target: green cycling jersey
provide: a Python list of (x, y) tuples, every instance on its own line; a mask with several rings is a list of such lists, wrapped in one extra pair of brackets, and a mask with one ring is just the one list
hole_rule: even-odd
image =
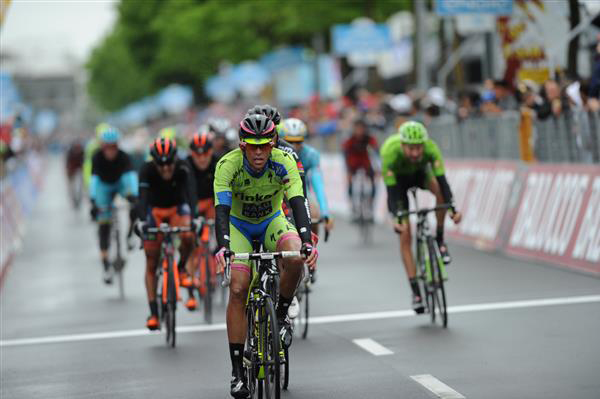
[(240, 149), (233, 150), (221, 158), (217, 164), (214, 181), (215, 205), (226, 205), (231, 207), (231, 216), (241, 220), (255, 224), (273, 217), (281, 208), (284, 195), (289, 199), (299, 196), (303, 197), (303, 189), (302, 184), (296, 163), (290, 154), (284, 151), (274, 148), (264, 170), (259, 173), (255, 173), (248, 164)]
[(381, 148), (380, 153), (382, 164), (382, 173), (385, 185), (390, 186), (396, 185), (398, 176), (412, 175), (419, 171), (426, 171), (429, 175), (428, 165), (431, 165), (431, 171), (435, 177), (443, 176), (445, 172), (443, 157), (439, 148), (433, 140), (429, 139), (423, 143), (424, 146), (422, 158), (417, 162), (410, 161), (403, 151), (400, 134), (394, 134), (385, 141)]

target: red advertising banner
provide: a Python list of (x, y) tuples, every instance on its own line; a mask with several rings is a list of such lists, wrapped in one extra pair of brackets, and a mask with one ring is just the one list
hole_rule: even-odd
[(528, 258), (539, 259), (571, 268), (600, 275), (600, 167), (595, 166), (560, 164), (530, 166), (527, 172), (519, 206), (506, 247), (506, 252)]

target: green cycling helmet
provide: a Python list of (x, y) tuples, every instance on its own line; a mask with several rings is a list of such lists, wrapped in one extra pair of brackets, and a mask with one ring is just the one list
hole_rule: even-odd
[(428, 139), (428, 135), (427, 130), (423, 124), (419, 122), (409, 121), (402, 124), (399, 128), (398, 132), (400, 135), (402, 143), (411, 144), (422, 144)]

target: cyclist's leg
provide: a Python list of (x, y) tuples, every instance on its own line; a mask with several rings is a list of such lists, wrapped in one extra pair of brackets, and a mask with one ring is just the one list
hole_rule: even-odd
[[(313, 194), (309, 194), (309, 205), (311, 218), (314, 220), (319, 220), (321, 216), (319, 207), (318, 202)], [(317, 235), (319, 235), (319, 223), (313, 223), (311, 226), (312, 232)]]
[[(245, 310), (246, 303), (248, 295), (248, 290), (251, 279), (251, 273), (249, 262), (236, 260), (231, 266), (231, 276), (229, 290), (229, 300), (226, 312), (227, 331), (232, 369), (232, 373), (231, 392), (243, 392), (247, 391), (246, 383), (243, 379), (243, 355), (247, 324)], [(230, 249), (235, 253), (241, 253), (252, 252), (252, 245), (250, 239), (231, 223), (230, 225)]]
[[(296, 229), (284, 216), (280, 214), (271, 221), (266, 229), (263, 241), (266, 249), (271, 252), (276, 251), (299, 251), (301, 247), (301, 241)], [(300, 257), (289, 258), (283, 259), (281, 263), (280, 284), (280, 298), (277, 310), (278, 317), (282, 318), (287, 315), (287, 311), (292, 300), (296, 289), (302, 277), (304, 270), (304, 260)]]
[[(189, 281), (185, 267), (190, 254), (193, 248), (194, 242), (194, 232), (184, 232), (179, 235), (180, 241), (179, 252), (180, 256), (178, 266), (182, 286), (187, 287), (191, 286), (191, 281)], [(172, 226), (187, 227), (191, 226), (191, 211), (188, 204), (183, 204), (173, 208), (169, 218), (169, 224)]]
[[(437, 222), (436, 227), (436, 240), (440, 249), (444, 263), (448, 264), (452, 261), (446, 244), (444, 238), (444, 222), (447, 211), (447, 209), (436, 210), (436, 218)], [(436, 204), (439, 205), (445, 203), (441, 189), (437, 180), (431, 173), (427, 173), (427, 189), (435, 195), (436, 199)]]
[[(162, 241), (162, 235), (158, 234), (146, 234), (144, 237), (144, 248), (146, 259), (145, 282), (147, 293), (147, 297), (151, 314), (147, 322), (147, 327), (153, 330), (159, 328), (158, 313), (157, 290), (156, 269), (160, 253), (160, 248)], [(161, 208), (154, 208), (148, 210), (147, 217), (148, 227), (156, 227), (161, 221)]]
[[(100, 210), (97, 218), (98, 226), (99, 245), (100, 249), (101, 259), (106, 273), (109, 268), (109, 261), (108, 257), (110, 245), (110, 232), (112, 216), (112, 203), (117, 187), (113, 184), (108, 184), (101, 181), (97, 185), (96, 204)], [(110, 280), (110, 278), (105, 278), (105, 280)]]

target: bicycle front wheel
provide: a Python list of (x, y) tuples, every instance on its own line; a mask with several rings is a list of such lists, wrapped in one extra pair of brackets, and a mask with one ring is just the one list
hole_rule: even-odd
[(443, 327), (446, 328), (448, 320), (446, 299), (444, 283), (441, 270), (440, 259), (437, 255), (438, 251), (435, 241), (430, 237), (428, 240), (428, 244), (430, 256), (430, 264), (432, 276), (431, 286), (432, 308), (432, 322), (435, 322), (435, 311), (439, 314)]
[[(262, 343), (263, 353), (262, 365), (261, 366), (263, 373), (263, 386), (266, 399), (280, 399), (281, 391), (281, 363), (280, 344), (279, 329), (274, 306), (271, 298), (266, 296), (261, 310), (260, 331), (260, 338)], [(261, 386), (259, 383), (259, 397), (260, 397)]]
[(206, 323), (212, 324), (212, 300), (214, 289), (212, 283), (212, 275), (210, 261), (208, 251), (204, 251), (206, 252), (202, 255), (204, 259), (203, 263), (204, 271), (204, 281), (202, 282), (204, 285), (204, 318)]
[(169, 262), (167, 271), (167, 295), (166, 316), (167, 338), (167, 344), (174, 348), (176, 344), (176, 317), (175, 315), (177, 298), (176, 285), (174, 271), (174, 267), (176, 267), (173, 260), (169, 258)]

